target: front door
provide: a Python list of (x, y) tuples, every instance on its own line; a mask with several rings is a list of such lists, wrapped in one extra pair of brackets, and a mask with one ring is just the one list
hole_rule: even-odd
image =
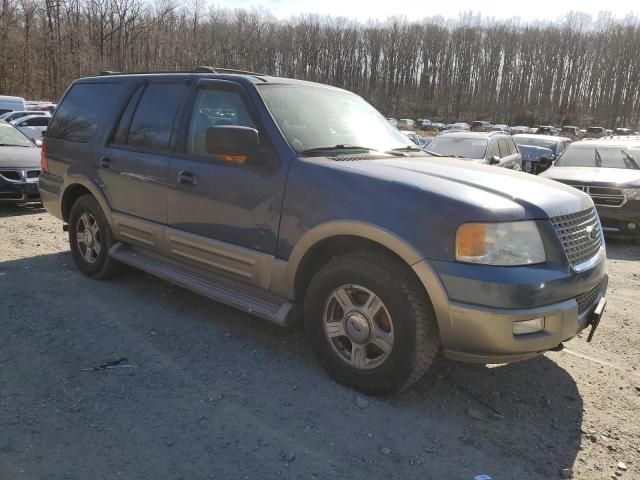
[[(189, 114), (184, 117), (187, 123), (181, 150), (171, 161), (169, 169), (170, 186), (168, 196), (168, 242), (171, 253), (182, 260), (219, 273), (227, 274), (264, 287), (268, 282), (268, 271), (264, 270), (275, 255), (283, 194), (288, 164), (280, 159), (241, 86), (235, 82), (220, 80), (209, 80), (200, 82), (193, 98)], [(258, 129), (260, 145), (256, 154), (244, 163), (225, 161), (207, 154), (205, 138), (207, 129), (218, 125), (237, 125)]]

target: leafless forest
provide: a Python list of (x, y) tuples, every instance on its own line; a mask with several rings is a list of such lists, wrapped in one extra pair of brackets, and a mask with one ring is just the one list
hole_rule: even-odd
[(152, 3), (142, 0), (0, 0), (0, 94), (20, 95), (30, 99), (57, 99), (72, 79), (106, 70), (130, 71), (187, 70), (197, 65), (215, 65), (312, 80), (340, 86), (361, 94), (387, 115), (453, 120), (485, 119), (527, 125), (543, 123), (640, 127), (640, 19), (631, 16), (619, 21), (604, 13), (596, 19), (575, 13), (553, 23), (487, 20), (467, 13), (454, 21), (431, 17), (417, 22), (398, 17), (378, 22), (359, 23), (348, 19), (307, 15), (281, 21), (264, 10), (223, 10), (196, 0), (187, 5), (167, 0)]

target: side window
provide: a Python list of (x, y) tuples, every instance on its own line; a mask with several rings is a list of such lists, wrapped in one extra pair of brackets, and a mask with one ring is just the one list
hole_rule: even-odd
[(490, 140), (489, 145), (489, 158), (498, 157), (500, 157), (500, 153), (498, 147), (498, 142), (495, 140)]
[(169, 143), (174, 122), (187, 87), (185, 83), (154, 83), (147, 85), (138, 104), (127, 132), (124, 144), (145, 149), (160, 150), (169, 150)]
[(121, 117), (113, 138), (112, 143), (119, 144), (126, 144), (133, 115), (145, 85), (138, 86), (128, 103)]
[(189, 125), (186, 150), (189, 154), (206, 155), (206, 132), (208, 128), (224, 125), (237, 125), (255, 128), (255, 124), (250, 115), (239, 93), (233, 90), (213, 89), (200, 89), (197, 94)]
[(500, 158), (503, 158), (509, 155), (509, 150), (506, 142), (504, 139), (500, 139), (499, 138), (498, 143), (500, 154)]
[(28, 126), (47, 126), (48, 124), (48, 118), (43, 116), (41, 116), (34, 118), (30, 119), (26, 122)]
[(119, 82), (107, 82), (103, 83), (78, 83), (72, 86), (57, 109), (54, 119), (47, 131), (47, 137), (55, 138), (73, 142), (86, 143), (90, 141), (97, 130), (100, 121), (110, 109), (121, 85)]

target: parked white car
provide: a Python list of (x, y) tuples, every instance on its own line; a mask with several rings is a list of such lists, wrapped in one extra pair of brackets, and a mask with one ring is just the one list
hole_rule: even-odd
[(42, 139), (43, 133), (47, 128), (51, 119), (51, 115), (30, 115), (25, 117), (22, 117), (10, 123), (23, 133), (34, 141), (41, 141)]
[(8, 112), (4, 114), (0, 115), (0, 119), (7, 122), (11, 122), (16, 121), (23, 117), (30, 116), (38, 115), (43, 116), (50, 116), (49, 112), (43, 111), (31, 111), (25, 110), (23, 111), (16, 111)]

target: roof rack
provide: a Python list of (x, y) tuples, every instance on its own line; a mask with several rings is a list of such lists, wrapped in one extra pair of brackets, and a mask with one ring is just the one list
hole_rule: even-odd
[(262, 77), (266, 76), (265, 74), (249, 71), (237, 69), (213, 67), (214, 66), (206, 66), (202, 65), (200, 66), (196, 66), (194, 69), (185, 71), (157, 71), (135, 72), (124, 72), (105, 70), (100, 72), (99, 76), (121, 75), (138, 74), (159, 74), (182, 73), (191, 73), (230, 74), (238, 74), (249, 75), (257, 77)]

